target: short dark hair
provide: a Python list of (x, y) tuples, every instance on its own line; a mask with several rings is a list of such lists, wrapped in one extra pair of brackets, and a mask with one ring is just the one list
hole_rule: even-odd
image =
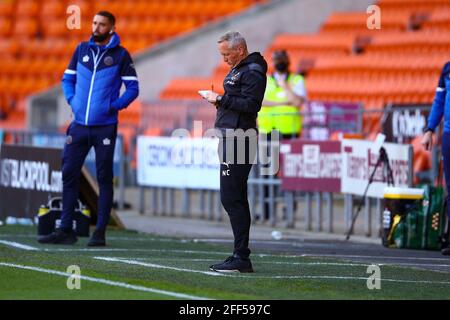
[(108, 19), (113, 26), (114, 26), (116, 21), (115, 17), (111, 12), (107, 11), (100, 11), (95, 15), (98, 15), (108, 18)]
[(289, 57), (287, 51), (283, 49), (279, 49), (279, 50), (274, 51), (272, 55), (272, 59), (278, 59), (289, 60)]

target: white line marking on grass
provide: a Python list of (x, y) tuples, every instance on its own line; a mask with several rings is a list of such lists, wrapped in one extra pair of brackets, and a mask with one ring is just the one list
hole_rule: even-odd
[(2, 244), (20, 249), (24, 250), (33, 251), (38, 251), (41, 250), (35, 247), (30, 246), (18, 243), (19, 242), (8, 241), (4, 240), (0, 240), (0, 244)]
[[(368, 277), (362, 277), (340, 276), (306, 276), (308, 275), (302, 276), (247, 276), (237, 275), (236, 277), (248, 278), (269, 279), (327, 279), (334, 280), (332, 279), (339, 280), (362, 280), (367, 281)], [(401, 283), (426, 284), (441, 284), (450, 285), (450, 281), (439, 281), (417, 280), (405, 280), (397, 279), (381, 278), (380, 281)]]
[(198, 273), (213, 276), (223, 276), (223, 275), (216, 272), (212, 272), (196, 270), (191, 269), (179, 268), (167, 266), (156, 264), (142, 262), (134, 260), (122, 259), (117, 258), (113, 257), (94, 257), (94, 259), (102, 260), (110, 262), (119, 262), (127, 264), (144, 266), (145, 267), (161, 269), (165, 269), (184, 272)]
[[(54, 252), (67, 252), (71, 251), (78, 252), (149, 252), (174, 253), (197, 254), (220, 255), (230, 255), (230, 252), (219, 252), (196, 250), (163, 249), (141, 249), (119, 248), (56, 248), (52, 249), (43, 249), (43, 251)], [(359, 258), (386, 259), (415, 260), (444, 261), (448, 262), (450, 259), (442, 258), (399, 257), (389, 256), (378, 256), (356, 255), (325, 254), (302, 254), (294, 255), (260, 254), (256, 253), (252, 256), (263, 258), (267, 257), (288, 258), (314, 257), (321, 258), (319, 257), (334, 258)]]
[(389, 259), (410, 260), (420, 260), (441, 261), (449, 261), (449, 259), (443, 258), (438, 258), (416, 257), (406, 257), (388, 256), (384, 256), (380, 255), (380, 256), (358, 255), (352, 255), (330, 254), (299, 254), (301, 255), (293, 256), (284, 256), (280, 255), (279, 257), (286, 257), (284, 258), (293, 257), (321, 257), (342, 258), (361, 258), (366, 259), (364, 258), (377, 259)]
[[(256, 239), (258, 240), (251, 240), (252, 243), (266, 244), (285, 245), (293, 245), (297, 244), (296, 242), (292, 241), (283, 241), (275, 240), (277, 241), (269, 240), (260, 240)], [(217, 243), (232, 243), (235, 241), (231, 239), (213, 239), (205, 238), (203, 239), (193, 239), (192, 241), (196, 243), (200, 242), (204, 242), (208, 243), (212, 242)]]
[[(108, 240), (113, 240), (134, 241), (139, 241), (137, 242), (146, 241), (167, 242), (173, 242), (186, 243), (193, 242), (193, 240), (189, 239), (173, 239), (159, 238), (149, 237), (147, 238), (143, 237), (139, 237), (133, 238), (135, 237), (115, 236), (108, 236)], [(37, 235), (25, 234), (3, 234), (2, 237), (13, 238), (30, 238), (35, 239)]]
[[(367, 277), (338, 276), (310, 276), (306, 275), (296, 276), (276, 276), (278, 275), (270, 276), (249, 276), (237, 274), (236, 275), (226, 274), (215, 272), (206, 272), (197, 270), (177, 268), (156, 264), (149, 263), (145, 263), (140, 261), (117, 258), (118, 257), (93, 257), (96, 259), (114, 262), (120, 262), (128, 264), (137, 265), (150, 268), (154, 268), (167, 269), (184, 272), (191, 272), (217, 276), (217, 275), (221, 276), (241, 278), (252, 279), (317, 279), (340, 280), (362, 280), (367, 281)], [(386, 278), (388, 279), (381, 279), (381, 281), (401, 283), (430, 284), (441, 284), (450, 285), (450, 281), (438, 281), (416, 280), (410, 280), (392, 279)], [(323, 264), (338, 265), (340, 263), (323, 263)], [(356, 264), (340, 264), (343, 265), (351, 265), (356, 266)], [(310, 263), (313, 264), (321, 264), (321, 263)]]
[[(150, 252), (173, 253), (197, 254), (209, 254), (229, 256), (231, 254), (228, 252), (222, 252), (200, 251), (193, 250), (163, 249), (141, 249), (119, 248), (88, 248), (55, 248), (53, 249), (43, 249), (44, 251), (53, 252), (67, 252), (71, 251), (78, 252)], [(277, 255), (272, 255), (275, 256)]]
[[(80, 279), (92, 282), (133, 290), (160, 294), (177, 298), (199, 300), (210, 300), (207, 298), (174, 292), (147, 287), (129, 284), (121, 282), (113, 281), (105, 279), (86, 276), (80, 275)], [(37, 267), (22, 265), (0, 262), (0, 266), (2, 266), (39, 272), (44, 273), (61, 276), (68, 277), (72, 276), (74, 274), (54, 270)]]
[[(357, 266), (366, 267), (372, 265), (372, 264), (345, 263), (336, 263), (314, 262), (290, 262), (268, 261), (258, 261), (257, 264), (269, 264), (292, 265), (313, 265), (311, 266), (319, 265), (342, 266)], [(188, 259), (182, 258), (133, 258), (133, 261), (136, 260), (140, 261), (145, 260), (173, 261), (199, 262), (207, 262), (218, 261), (215, 259), (198, 259), (186, 258)], [(113, 257), (116, 259), (124, 260), (129, 259), (129, 257)], [(377, 264), (380, 265), (382, 264)]]
[[(316, 262), (299, 262), (277, 261), (257, 261), (256, 264), (269, 264), (292, 265), (309, 265), (342, 266), (352, 266), (359, 267), (357, 266), (365, 267), (373, 265), (384, 266), (410, 266), (433, 267), (449, 267), (450, 269), (450, 264), (434, 264), (412, 263), (346, 263)], [(142, 257), (133, 258), (133, 260), (139, 260), (137, 261), (148, 260), (175, 261), (179, 261), (200, 262), (210, 262), (217, 261), (217, 259), (205, 258), (201, 258), (197, 259), (193, 258), (160, 258), (154, 257), (150, 258)], [(128, 259), (131, 257), (114, 257), (117, 259)]]

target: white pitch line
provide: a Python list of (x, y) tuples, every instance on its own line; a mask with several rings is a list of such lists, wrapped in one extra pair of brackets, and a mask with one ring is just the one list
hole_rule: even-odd
[[(114, 262), (121, 262), (126, 264), (139, 265), (145, 267), (152, 268), (169, 269), (177, 271), (186, 272), (190, 272), (206, 274), (211, 275), (218, 275), (230, 277), (253, 279), (317, 279), (340, 280), (362, 280), (367, 281), (368, 277), (337, 276), (310, 276), (306, 275), (294, 276), (259, 276), (255, 275), (249, 276), (237, 274), (235, 275), (218, 273), (216, 272), (206, 272), (197, 270), (177, 268), (162, 265), (147, 263), (142, 262), (134, 260), (122, 259), (114, 257), (109, 258), (105, 257), (93, 257), (96, 259)], [(386, 279), (380, 278), (381, 281), (401, 283), (442, 284), (450, 285), (450, 281), (438, 281), (416, 280)]]
[(3, 244), (8, 246), (13, 247), (24, 250), (31, 251), (38, 251), (41, 249), (38, 249), (38, 248), (26, 245), (17, 242), (2, 240), (0, 240), (0, 244)]
[[(230, 253), (226, 252), (212, 252), (208, 251), (186, 250), (156, 249), (138, 249), (116, 248), (43, 248), (39, 248), (11, 241), (0, 240), (0, 244), (2, 244), (24, 250), (31, 251), (60, 252), (68, 252), (72, 251), (77, 252), (124, 252), (122, 251), (131, 252), (157, 252), (180, 253), (191, 254), (226, 255)], [(383, 259), (427, 261), (444, 261), (448, 263), (449, 259), (443, 258), (432, 258), (410, 257), (379, 256), (359, 255), (320, 254), (311, 254), (289, 255), (259, 254), (254, 254), (254, 256), (262, 258), (266, 257), (289, 258), (314, 257), (321, 258), (321, 257), (334, 258), (350, 258), (373, 259)], [(444, 264), (435, 265), (437, 264), (391, 263), (373, 263), (371, 264), (398, 266), (418, 266), (441, 267), (450, 267), (450, 265)]]
[[(174, 292), (141, 286), (128, 284), (126, 283), (108, 280), (106, 279), (80, 275), (79, 277), (80, 279), (92, 282), (99, 283), (111, 286), (119, 287), (132, 290), (159, 294), (173, 297), (177, 298), (197, 300), (211, 300), (207, 298), (191, 295)], [(46, 269), (38, 267), (14, 264), (8, 263), (0, 262), (0, 266), (8, 267), (33, 271), (55, 275), (67, 277), (73, 276), (73, 274), (54, 270), (50, 269)]]
[[(367, 281), (368, 279), (367, 277), (335, 276), (306, 276), (308, 275), (302, 276), (245, 276), (237, 275), (236, 277), (254, 278), (263, 279), (329, 279), (334, 280), (332, 279), (339, 280), (362, 280)], [(401, 283), (426, 284), (441, 284), (450, 285), (450, 281), (439, 281), (417, 280), (404, 280), (398, 279), (380, 278), (380, 281)]]
[(386, 256), (380, 256), (358, 255), (352, 255), (330, 254), (299, 254), (301, 255), (293, 256), (284, 256), (280, 255), (279, 257), (320, 257), (341, 258), (363, 258), (384, 259), (389, 259), (410, 260), (420, 260), (441, 261), (447, 261), (448, 263), (449, 259), (447, 258), (438, 258), (416, 257), (408, 257)]
[[(327, 262), (299, 262), (277, 261), (258, 261), (257, 264), (267, 264), (290, 265), (297, 265), (314, 266), (318, 265), (331, 266), (346, 266), (363, 267), (367, 267), (372, 265), (383, 266), (389, 266), (393, 267), (398, 266), (408, 266), (431, 267), (446, 267), (450, 268), (450, 264), (432, 264), (410, 263), (343, 263), (335, 262), (337, 263)], [(179, 258), (145, 258), (139, 257), (132, 259), (138, 261), (148, 260), (169, 261), (176, 261), (201, 262), (209, 262), (218, 261), (215, 259), (206, 258), (202, 259), (189, 258), (191, 259)], [(131, 257), (114, 257), (114, 258), (123, 260), (128, 259)]]
[[(193, 242), (193, 240), (191, 239), (176, 239), (154, 238), (153, 237), (145, 238), (139, 237), (135, 238), (131, 237), (115, 236), (108, 236), (107, 239), (110, 240), (114, 240), (135, 241), (140, 241), (138, 242), (145, 241), (167, 242), (173, 242), (186, 243)], [(2, 235), (2, 237), (23, 238), (25, 238), (36, 239), (36, 235), (26, 234), (4, 234), (6, 235)]]
[[(39, 250), (49, 252), (126, 252), (161, 252), (174, 253), (197, 254), (220, 255), (229, 255), (229, 252), (215, 252), (196, 250), (160, 249), (141, 249), (119, 248), (44, 248), (42, 249), (21, 244), (17, 242), (6, 241), (0, 240), (0, 243), (26, 250)], [(310, 254), (288, 255), (262, 254), (254, 254), (254, 256), (262, 258), (266, 257), (289, 258), (314, 257), (341, 258), (349, 258), (392, 259), (405, 260), (444, 261), (448, 262), (450, 259), (442, 258), (431, 258), (409, 257), (379, 256), (357, 255), (322, 254)]]
[(205, 251), (189, 250), (155, 249), (141, 249), (119, 248), (96, 248), (98, 249), (92, 248), (77, 248), (71, 249), (67, 248), (56, 248), (52, 249), (43, 249), (43, 251), (54, 252), (68, 252), (72, 251), (77, 252), (123, 252), (121, 251), (130, 252), (157, 252), (172, 253), (201, 254), (227, 255), (231, 254), (228, 252), (215, 252)]
[[(229, 255), (229, 252), (216, 252), (196, 250), (162, 249), (140, 249), (118, 248), (52, 248), (45, 248), (41, 251), (54, 252), (68, 252), (72, 251), (77, 252), (153, 252), (170, 253), (193, 254), (224, 255)], [(253, 256), (263, 258), (267, 257), (288, 258), (316, 257), (319, 258), (323, 257), (330, 258), (346, 258), (379, 259), (417, 260), (426, 261), (449, 261), (449, 259), (443, 258), (396, 257), (392, 256), (378, 256), (356, 255), (323, 254), (310, 254), (288, 255), (264, 254), (256, 254)], [(40, 250), (38, 247), (36, 250)]]
[(145, 267), (160, 269), (164, 269), (177, 271), (184, 272), (198, 273), (213, 276), (224, 276), (224, 275), (216, 272), (212, 272), (196, 270), (191, 269), (179, 268), (161, 265), (157, 264), (141, 262), (139, 261), (126, 259), (122, 259), (111, 257), (94, 257), (94, 259), (107, 261), (112, 262), (119, 262), (127, 264), (144, 266)]
[[(258, 261), (257, 264), (270, 264), (293, 265), (313, 265), (311, 266), (319, 265), (342, 266), (357, 266), (366, 267), (374, 264), (369, 264), (347, 263), (336, 263), (314, 262), (290, 262), (268, 261)], [(173, 261), (194, 262), (209, 262), (218, 261), (215, 259), (201, 259), (169, 258), (133, 258), (133, 261), (153, 260), (164, 261)], [(130, 259), (130, 257), (114, 257), (114, 259), (125, 260)], [(381, 264), (377, 264), (378, 265), (382, 266)]]
[[(269, 240), (257, 239), (255, 240), (251, 240), (251, 243), (267, 244), (284, 245), (294, 245), (297, 243), (293, 241), (272, 240)], [(235, 241), (231, 239), (211, 239), (205, 238), (203, 239), (193, 239), (192, 241), (196, 243), (200, 242), (204, 242), (208, 243), (212, 242), (217, 243), (232, 243)]]

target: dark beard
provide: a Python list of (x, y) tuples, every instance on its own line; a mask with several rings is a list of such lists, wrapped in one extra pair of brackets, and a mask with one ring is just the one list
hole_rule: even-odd
[(106, 40), (108, 38), (109, 34), (107, 32), (106, 34), (102, 34), (98, 35), (92, 34), (94, 42), (102, 42)]

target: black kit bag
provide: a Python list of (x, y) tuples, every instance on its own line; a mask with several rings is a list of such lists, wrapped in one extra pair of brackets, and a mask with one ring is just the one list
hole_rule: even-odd
[[(47, 204), (40, 207), (38, 214), (38, 235), (41, 236), (51, 234), (54, 230), (60, 226), (60, 221), (62, 209), (62, 197), (56, 197), (49, 200)], [(90, 211), (78, 200), (75, 210), (73, 218), (73, 230), (76, 232), (77, 236), (84, 237), (89, 237), (89, 233), (90, 219), (91, 218)]]

